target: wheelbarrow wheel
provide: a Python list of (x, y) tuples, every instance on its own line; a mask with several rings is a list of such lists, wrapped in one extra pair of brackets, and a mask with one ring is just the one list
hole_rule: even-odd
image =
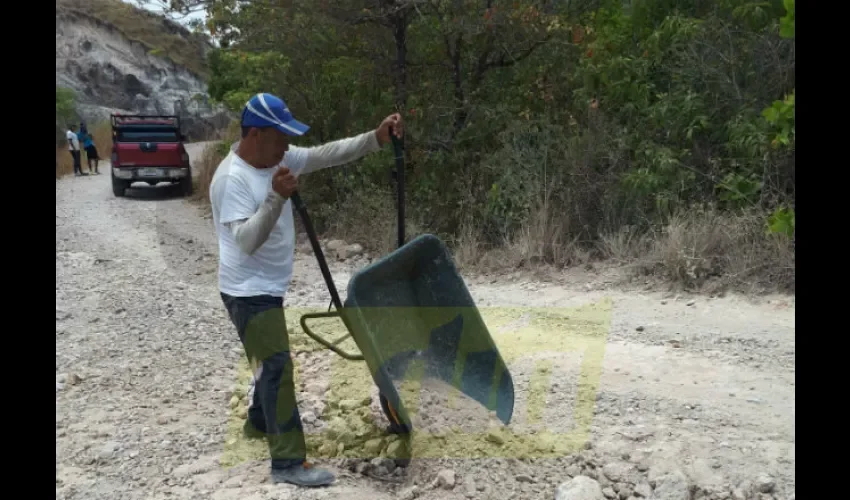
[(383, 412), (387, 417), (390, 423), (389, 432), (396, 434), (407, 434), (410, 432), (410, 428), (405, 424), (401, 422), (391, 405), (384, 395), (379, 393), (379, 398)]

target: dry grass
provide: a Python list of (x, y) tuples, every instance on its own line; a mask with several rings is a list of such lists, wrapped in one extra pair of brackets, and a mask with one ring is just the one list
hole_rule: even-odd
[(63, 9), (90, 17), (96, 22), (105, 23), (114, 27), (129, 39), (140, 43), (152, 54), (172, 61), (177, 65), (185, 67), (199, 76), (205, 76), (207, 72), (205, 61), (205, 51), (209, 46), (203, 38), (174, 23), (166, 21), (163, 17), (136, 7), (120, 0), (57, 0), (56, 6), (57, 12)]
[(646, 254), (633, 260), (635, 269), (643, 274), (653, 274), (688, 288), (708, 291), (723, 290), (730, 288), (750, 292), (765, 291), (795, 292), (795, 254), (792, 240), (782, 235), (768, 234), (765, 222), (766, 214), (755, 211), (749, 211), (733, 214), (722, 213), (712, 210), (695, 210), (674, 216), (658, 235), (654, 236)]
[(501, 245), (495, 248), (487, 248), (481, 245), (482, 237), (475, 228), (476, 224), (472, 220), (462, 227), (457, 239), (453, 244), (455, 258), (460, 268), (488, 272), (496, 272), (508, 269), (533, 269), (542, 266), (553, 266), (559, 268), (585, 264), (591, 260), (592, 252), (576, 240), (567, 238), (569, 219), (559, 216), (547, 197), (539, 201), (528, 222), (516, 231), (505, 237)]
[[(102, 168), (104, 162), (110, 159), (112, 151), (112, 141), (110, 124), (106, 122), (90, 125), (89, 130), (91, 131), (101, 162), (98, 168)], [(65, 175), (73, 174), (73, 161), (66, 144), (56, 147), (56, 176), (59, 178)], [(85, 151), (81, 150), (81, 165), (84, 172), (88, 170), (88, 164)]]
[[(596, 260), (617, 265), (636, 275), (654, 277), (687, 290), (711, 293), (729, 290), (747, 292), (795, 292), (795, 254), (792, 242), (783, 236), (766, 234), (765, 213), (752, 210), (732, 213), (708, 209), (692, 209), (677, 215), (655, 230), (642, 231), (626, 226), (605, 235), (595, 242), (583, 242), (567, 239), (569, 217), (543, 199), (526, 225), (508, 237), (496, 248), (484, 246), (474, 220), (469, 220), (459, 228), (456, 236), (448, 240), (455, 260), (462, 271), (495, 273), (520, 269), (533, 274), (547, 269), (584, 265)], [(374, 255), (385, 255), (396, 248), (396, 209), (392, 192), (374, 190), (349, 197), (329, 213), (320, 205), (311, 207), (311, 215), (321, 215), (329, 222), (320, 239), (336, 238), (359, 243)], [(209, 184), (223, 154), (223, 147), (207, 148), (199, 167), (199, 177), (196, 198), (207, 205)], [(410, 237), (428, 230), (415, 225), (415, 214), (408, 208), (407, 233)], [(306, 190), (310, 178), (301, 180)]]
[(230, 145), (238, 139), (240, 130), (237, 122), (233, 122), (229, 127), (219, 133), (217, 141), (206, 147), (201, 157), (199, 162), (193, 165), (194, 168), (197, 172), (194, 189), (193, 201), (202, 205), (209, 206), (210, 202), (209, 195), (209, 189), (214, 175), (220, 163), (224, 158)]
[(749, 293), (772, 292), (795, 292), (795, 254), (792, 242), (787, 237), (766, 233), (765, 214), (755, 211), (732, 213), (709, 210), (694, 210), (674, 216), (658, 230), (641, 232), (629, 227), (622, 228), (591, 244), (581, 244), (563, 239), (564, 225), (547, 207), (542, 206), (531, 221), (496, 248), (484, 248), (473, 224), (464, 225), (452, 245), (454, 256), (460, 267), (465, 270), (490, 273), (518, 269), (534, 272), (553, 266), (557, 268), (582, 265), (596, 260), (622, 267), (632, 275), (654, 277), (682, 289), (711, 293), (732, 290)]
[(220, 162), (224, 157), (218, 144), (214, 144), (207, 147), (204, 151), (199, 163), (194, 166), (198, 171), (193, 197), (193, 201), (199, 202), (205, 205), (209, 205), (210, 201), (209, 196), (209, 189), (214, 175)]
[[(358, 193), (341, 202), (339, 206), (325, 216), (327, 222), (327, 229), (325, 238), (333, 238), (361, 244), (366, 250), (375, 255), (384, 255), (397, 248), (397, 212), (394, 194), (389, 188)], [(419, 228), (408, 219), (405, 228), (405, 234), (409, 236), (418, 234)], [(316, 207), (316, 210), (328, 211), (327, 207)], [(305, 178), (305, 185), (309, 180)]]
[[(732, 289), (749, 292), (775, 291), (793, 293), (795, 289), (795, 252), (792, 241), (785, 236), (767, 233), (764, 213), (753, 210), (730, 214), (709, 209), (695, 210), (675, 216), (656, 234), (646, 234), (632, 240), (633, 245), (621, 247), (620, 259), (631, 262), (634, 270), (645, 275), (654, 275), (692, 290), (713, 291)], [(608, 246), (609, 253), (613, 251), (613, 247)]]

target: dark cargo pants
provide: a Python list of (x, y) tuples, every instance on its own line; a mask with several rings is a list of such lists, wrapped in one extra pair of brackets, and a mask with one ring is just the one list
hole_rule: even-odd
[(248, 416), (248, 421), (257, 429), (266, 433), (273, 468), (281, 468), (301, 463), (306, 460), (306, 447), (304, 434), (295, 394), (293, 365), (289, 345), (284, 312), (281, 298), (272, 296), (234, 297), (221, 293), (222, 299), (236, 328), (252, 369), (261, 373), (256, 381), (252, 404)]

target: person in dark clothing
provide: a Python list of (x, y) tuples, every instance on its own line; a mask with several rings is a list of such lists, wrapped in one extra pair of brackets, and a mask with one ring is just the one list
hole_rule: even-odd
[(89, 172), (93, 172), (94, 174), (99, 175), (98, 165), (99, 163), (99, 158), (97, 149), (93, 141), (93, 137), (87, 129), (85, 123), (80, 123), (80, 130), (79, 139), (86, 152), (88, 166), (89, 168)]

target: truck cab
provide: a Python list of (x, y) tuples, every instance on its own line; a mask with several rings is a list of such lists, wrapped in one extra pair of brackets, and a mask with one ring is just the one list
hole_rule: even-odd
[(179, 117), (171, 115), (118, 115), (110, 115), (113, 145), (111, 159), (112, 184), (114, 196), (124, 196), (126, 190), (135, 182), (144, 182), (152, 186), (165, 182), (180, 185), (182, 193), (187, 196), (192, 194), (192, 175), (189, 157), (184, 146), (185, 136), (181, 131)]

